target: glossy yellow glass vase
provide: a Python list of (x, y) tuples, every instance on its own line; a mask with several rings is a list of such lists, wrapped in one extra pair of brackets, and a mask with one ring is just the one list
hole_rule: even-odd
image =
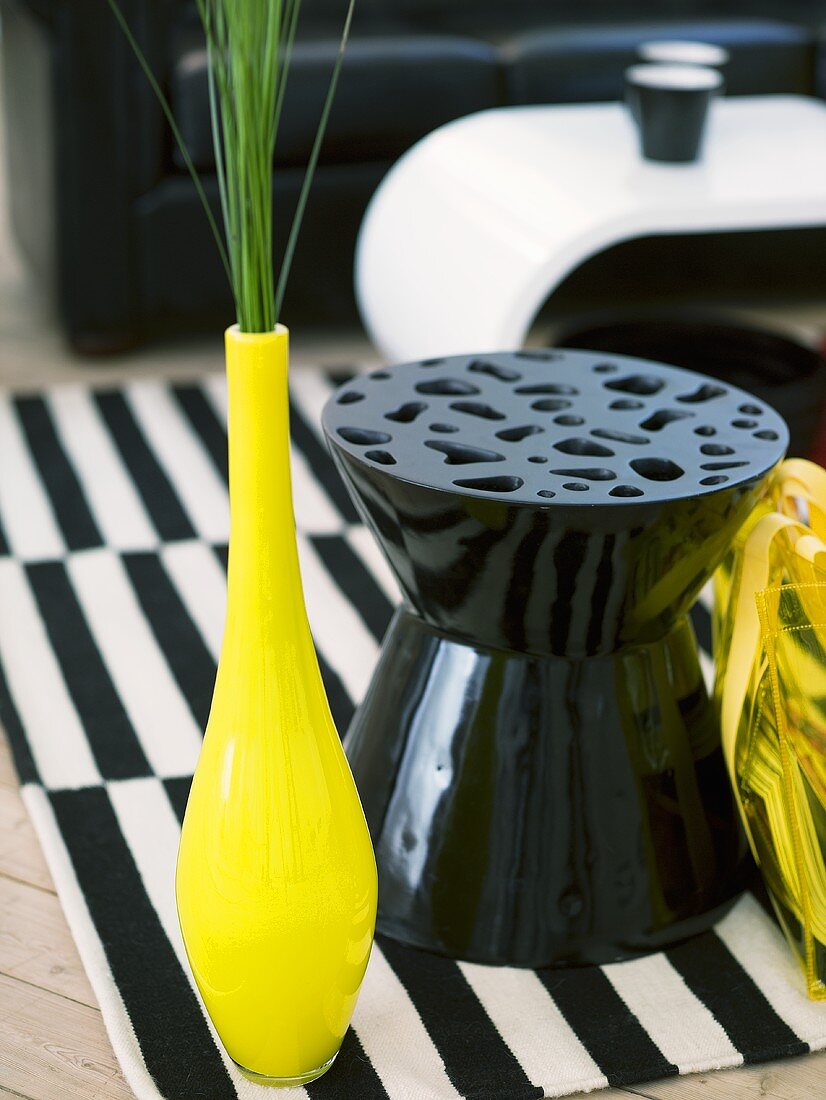
[(372, 946), (377, 898), (376, 865), (361, 804), (330, 713), (305, 612), (291, 497), (287, 382), (288, 333), (282, 326), (270, 334), (243, 334), (235, 326), (226, 332), (231, 519), (226, 626), (210, 717), (183, 824), (176, 879), (178, 911), (188, 957), (207, 1010), (228, 1053), (248, 1077), (265, 1084), (286, 1085), (305, 1083), (325, 1072), (337, 1054), (352, 1015)]
[(767, 496), (744, 527), (716, 577), (715, 653), (717, 666), (716, 693), (721, 715), (722, 742), (744, 826), (784, 933), (803, 970), (810, 997), (826, 1001), (826, 471), (797, 458), (784, 463), (776, 470)]

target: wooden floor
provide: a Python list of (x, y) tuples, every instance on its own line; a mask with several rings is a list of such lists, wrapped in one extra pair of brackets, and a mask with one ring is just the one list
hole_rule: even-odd
[[(133, 1096), (109, 1044), (101, 1016), (64, 917), (34, 831), (21, 800), (6, 741), (0, 733), (0, 1096), (15, 1096), (31, 1100), (118, 1100)], [(672, 1079), (632, 1088), (609, 1090), (596, 1094), (603, 1100), (626, 1100), (630, 1096), (662, 1100), (748, 1100), (767, 1097), (779, 1100), (813, 1100), (826, 1095), (826, 1053), (804, 1058), (711, 1074)]]

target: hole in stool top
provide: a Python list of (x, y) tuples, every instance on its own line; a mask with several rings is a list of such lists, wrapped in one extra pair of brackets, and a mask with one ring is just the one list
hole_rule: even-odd
[(467, 414), (490, 420), (501, 420), (505, 419), (505, 414), (483, 402), (473, 401), (457, 401), (450, 404), (451, 409)]
[(524, 425), (500, 430), (496, 432), (497, 438), (510, 442), (518, 442), (532, 435), (542, 432), (543, 430), (540, 426), (534, 425)]
[(664, 383), (660, 378), (649, 375), (637, 374), (610, 381), (605, 384), (607, 388), (620, 391), (643, 396), (650, 396), (659, 392), (663, 387)]
[(464, 465), (474, 463), (485, 463), (503, 461), (505, 456), (500, 453), (458, 442), (434, 440), (426, 440), (424, 446), (440, 452), (445, 456), (444, 462), (451, 465)]
[(475, 395), (481, 391), (471, 383), (458, 378), (444, 377), (446, 378), (436, 378), (423, 382), (418, 383), (415, 388), (418, 393), (426, 395), (445, 396)]
[(365, 452), (367, 458), (382, 465), (395, 465), (396, 461), (392, 454), (386, 451), (378, 449)]
[(457, 496), (479, 496), (543, 508), (610, 506), (639, 508), (648, 503), (728, 491), (761, 478), (784, 454), (789, 432), (778, 414), (740, 389), (689, 371), (634, 358), (575, 350), (533, 351), (526, 353), (456, 356), (382, 369), (380, 384), (369, 385), (362, 374), (340, 388), (324, 408), (324, 426), (332, 447), (381, 477), (416, 484)]
[(410, 423), (419, 415), (427, 409), (427, 404), (423, 402), (406, 402), (396, 409), (385, 414), (386, 419), (400, 423)]
[(609, 448), (593, 440), (582, 438), (573, 438), (560, 441), (553, 445), (556, 449), (566, 454), (582, 456), (611, 457), (615, 452)]
[(356, 390), (346, 390), (340, 394), (337, 399), (340, 404), (350, 404), (355, 403), (364, 399), (364, 394)]
[(682, 477), (685, 472), (681, 467), (669, 459), (665, 458), (646, 457), (632, 460), (630, 464), (632, 469), (646, 479), (653, 481), (673, 481)]
[(580, 478), (589, 481), (602, 481), (615, 480), (617, 476), (616, 472), (608, 468), (564, 468), (551, 470), (552, 474), (569, 478), (574, 477)]

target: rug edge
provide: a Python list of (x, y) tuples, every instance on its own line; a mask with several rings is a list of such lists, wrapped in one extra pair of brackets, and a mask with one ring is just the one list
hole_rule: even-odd
[(69, 854), (59, 830), (45, 789), (37, 783), (26, 783), (20, 786), (20, 794), (36, 833), (39, 845), (54, 882), (60, 904), (98, 1004), (106, 1032), (126, 1081), (138, 1100), (164, 1100), (145, 1065), (133, 1027), (113, 977), (75, 874)]

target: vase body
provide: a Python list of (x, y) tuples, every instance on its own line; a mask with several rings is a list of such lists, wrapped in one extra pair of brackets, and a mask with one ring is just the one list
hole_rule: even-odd
[(311, 1080), (332, 1063), (348, 1027), (372, 946), (377, 893), (375, 860), (359, 798), (328, 707), (304, 606), (291, 497), (287, 384), (288, 334), (282, 327), (270, 334), (242, 334), (234, 327), (225, 334), (229, 404), (229, 467), (231, 518), (226, 625), (210, 717), (183, 824), (176, 879), (178, 911), (188, 957), (207, 1011), (230, 1056), (248, 1076), (265, 1083), (294, 1084)]

